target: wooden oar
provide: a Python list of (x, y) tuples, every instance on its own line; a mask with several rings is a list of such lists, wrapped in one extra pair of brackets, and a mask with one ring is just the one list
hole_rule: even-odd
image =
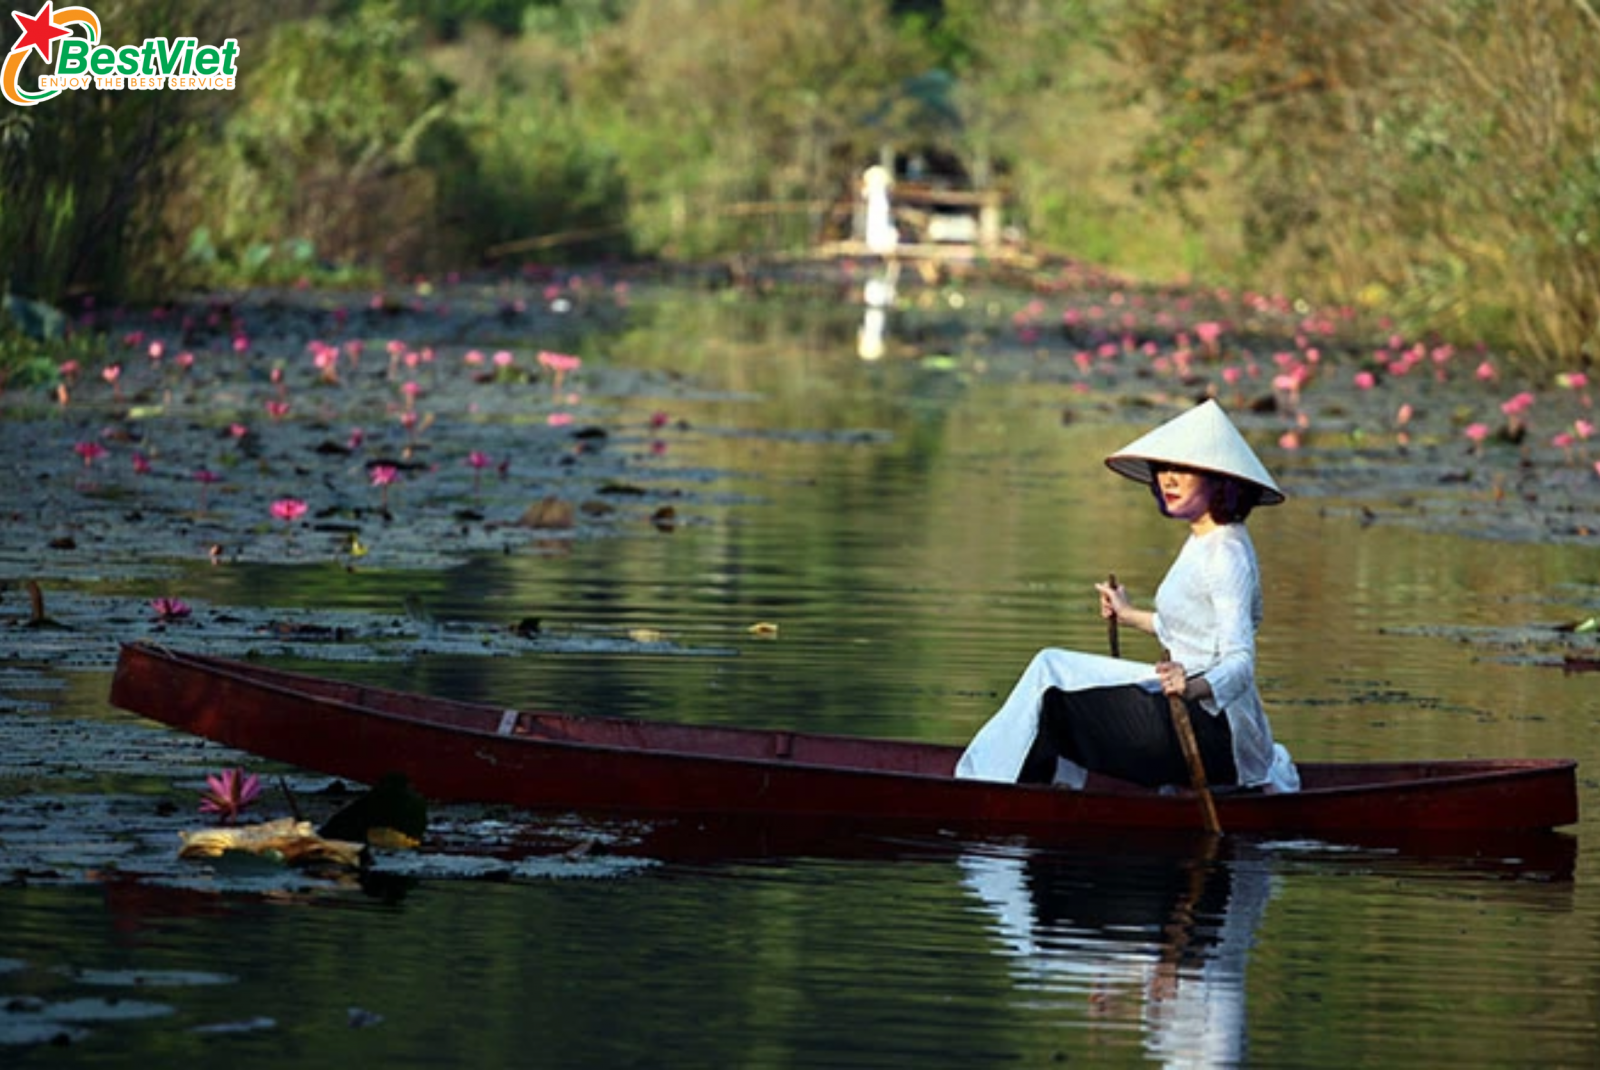
[[(1205, 830), (1209, 834), (1219, 836), (1222, 832), (1214, 801), (1207, 782), (1202, 759), (1185, 703), (1180, 696), (1169, 696), (1169, 707), (1173, 726), (1190, 773), (1191, 783), (1199, 798)], [(1120, 644), (1117, 618), (1114, 614), (1107, 618), (1108, 639), (1112, 658), (1120, 658)], [(1115, 590), (1117, 585), (1115, 574), (1111, 572), (1108, 576), (1108, 585)], [(1170, 653), (1163, 650), (1162, 661), (1170, 660)]]
[[(1205, 831), (1211, 835), (1221, 835), (1222, 831), (1212, 795), (1208, 785), (1202, 758), (1189, 716), (1188, 708), (1183, 698), (1177, 695), (1168, 695), (1172, 723), (1189, 769), (1192, 786), (1199, 799)], [(1170, 652), (1163, 650), (1162, 661), (1170, 661)]]
[[(1120, 645), (1117, 619), (1114, 612), (1107, 620), (1107, 627), (1110, 653), (1113, 658), (1120, 658)], [(1114, 590), (1117, 586), (1117, 581), (1114, 573), (1109, 573), (1108, 578), (1108, 585)]]

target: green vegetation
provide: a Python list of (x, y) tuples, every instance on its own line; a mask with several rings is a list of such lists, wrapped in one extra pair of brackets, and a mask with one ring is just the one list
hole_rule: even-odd
[(1009, 217), (1036, 247), (1093, 261), (1144, 279), (1233, 285), (1382, 309), (1409, 330), (1498, 345), (1529, 369), (1575, 367), (1600, 341), (1600, 109), (1600, 17), (1591, 3), (1343, 0), (1307, 5), (1285, 0), (943, 0), (302, 0), (261, 21), (241, 7), (166, 0), (112, 0), (97, 7), (114, 42), (175, 33), (240, 40), (240, 83), (236, 92), (77, 92), (0, 115), (0, 290), (59, 304), (77, 290), (112, 299), (154, 300), (184, 287), (309, 282), (331, 285), (529, 257), (575, 262), (617, 256), (691, 259), (802, 250), (838, 220), (861, 169), (890, 148), (936, 147), (959, 158), (976, 182), (1006, 188)]

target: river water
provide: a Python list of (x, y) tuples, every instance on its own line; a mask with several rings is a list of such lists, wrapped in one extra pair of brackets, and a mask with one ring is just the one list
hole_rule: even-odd
[[(1600, 869), (1595, 860), (1596, 688), (1539, 645), (1550, 625), (1591, 617), (1600, 599), (1600, 563), (1586, 546), (1502, 542), (1370, 521), (1351, 498), (1295, 487), (1304, 459), (1281, 454), (1266, 431), (1257, 442), (1293, 498), (1251, 518), (1267, 588), (1258, 677), (1279, 738), (1300, 758), (1339, 760), (1562, 755), (1579, 758), (1584, 822), (1561, 836), (1487, 850), (1400, 853), (1309, 842), (1234, 843), (1182, 852), (1128, 840), (1043, 850), (1017, 844), (902, 841), (841, 854), (643, 859), (620, 865), (527, 867), (489, 881), (427, 878), (366, 889), (287, 892), (116, 879), (67, 886), (23, 880), (0, 890), (0, 996), (14, 1000), (5, 1065), (169, 1066), (214, 1057), (240, 1068), (283, 1065), (864, 1067), (1118, 1065), (1322, 1067), (1595, 1065), (1600, 1059)], [(421, 657), (399, 664), (317, 666), (317, 670), (461, 697), (595, 713), (961, 741), (984, 721), (1037, 646), (1104, 649), (1092, 584), (1110, 571), (1145, 601), (1185, 534), (1099, 460), (1151, 422), (1150, 412), (1100, 403), (1059, 373), (983, 376), (969, 358), (856, 360), (850, 309), (815, 313), (695, 298), (605, 340), (606, 360), (673, 373), (660, 393), (591, 400), (622, 425), (670, 416), (635, 481), (674, 504), (675, 527), (550, 543), (426, 573), (259, 564), (192, 568), (183, 590), (213, 603), (390, 612), (409, 598), (439, 622), (488, 624), (538, 618), (542, 635), (608, 639), (647, 629), (659, 643), (581, 642), (520, 657)], [(48, 716), (128, 728), (131, 719), (105, 707), (105, 673), (73, 673)], [(14, 1023), (31, 1000), (49, 1004), (71, 1043), (23, 1046)]]

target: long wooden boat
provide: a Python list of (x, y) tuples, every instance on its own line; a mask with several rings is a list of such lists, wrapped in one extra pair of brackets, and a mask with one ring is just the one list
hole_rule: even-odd
[[(669, 817), (797, 819), (960, 835), (1018, 835), (1048, 840), (1110, 830), (1157, 832), (1198, 830), (1202, 819), (1192, 793), (1141, 790), (1078, 791), (957, 779), (952, 775), (961, 747), (930, 743), (510, 710), (323, 678), (141, 643), (122, 647), (109, 698), (118, 708), (265, 758), (368, 784), (399, 771), (431, 800), (509, 804), (530, 810)], [(1577, 821), (1576, 762), (1565, 759), (1475, 759), (1406, 762), (1300, 763), (1303, 790), (1297, 794), (1222, 793), (1215, 802), (1226, 832), (1366, 840), (1374, 836), (1497, 833), (1551, 829)]]

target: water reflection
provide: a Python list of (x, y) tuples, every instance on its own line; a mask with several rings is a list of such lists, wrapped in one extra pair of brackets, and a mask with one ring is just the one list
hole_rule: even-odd
[(880, 274), (868, 278), (863, 286), (863, 320), (857, 334), (857, 355), (861, 360), (871, 362), (882, 358), (887, 348), (887, 317), (896, 297), (898, 262), (891, 261)]
[(963, 883), (993, 915), (999, 951), (1010, 959), (1012, 977), (1031, 1004), (1078, 1010), (1091, 1025), (1137, 1026), (1147, 1055), (1169, 1066), (1233, 1066), (1241, 1063), (1247, 1051), (1246, 968), (1254, 935), (1276, 890), (1274, 874), (1263, 857), (1252, 853), (1220, 861), (1207, 846), (1173, 854), (1120, 851), (1103, 845), (1093, 850), (963, 855)]

